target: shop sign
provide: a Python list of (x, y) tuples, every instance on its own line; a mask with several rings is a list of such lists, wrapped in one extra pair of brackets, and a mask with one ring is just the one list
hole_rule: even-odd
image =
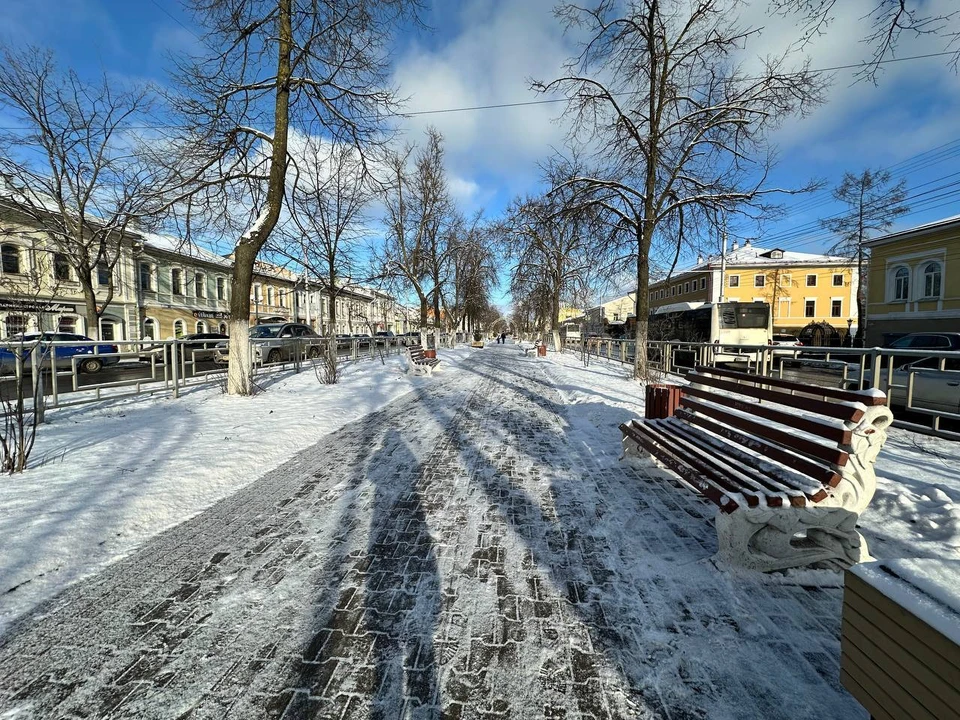
[(228, 312), (218, 311), (202, 311), (196, 310), (192, 313), (195, 319), (209, 319), (226, 320), (230, 318), (230, 314)]
[(29, 300), (22, 300), (7, 298), (0, 298), (0, 310), (4, 310), (15, 311), (25, 313), (76, 313), (76, 305), (67, 304), (55, 302), (48, 302)]

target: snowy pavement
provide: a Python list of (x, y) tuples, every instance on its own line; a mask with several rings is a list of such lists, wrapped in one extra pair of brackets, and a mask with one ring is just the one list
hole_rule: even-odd
[(604, 390), (589, 392), (569, 381), (571, 374), (610, 374), (610, 369), (525, 357), (515, 347), (491, 345), (371, 414), (328, 435), (287, 463), (88, 579), (80, 581), (12, 627), (0, 641), (0, 718), (363, 718), (384, 717), (514, 718), (866, 718), (864, 711), (838, 686), (840, 589), (778, 584), (755, 575), (721, 572), (709, 559), (715, 548), (711, 509), (678, 488), (618, 462), (617, 423), (635, 414), (636, 401)]

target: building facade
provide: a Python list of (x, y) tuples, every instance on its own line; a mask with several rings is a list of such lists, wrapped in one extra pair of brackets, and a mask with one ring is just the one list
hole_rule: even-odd
[(777, 248), (769, 250), (754, 246), (748, 241), (741, 247), (735, 245), (725, 258), (715, 257), (700, 260), (693, 266), (668, 279), (652, 284), (649, 290), (649, 301), (651, 310), (664, 306), (691, 302), (741, 302), (762, 301), (770, 304), (773, 318), (774, 331), (795, 334), (810, 323), (827, 323), (840, 330), (849, 331), (856, 322), (856, 306), (857, 280), (854, 261), (845, 258), (787, 251)]
[(960, 331), (960, 273), (954, 270), (960, 266), (960, 215), (888, 235), (866, 243), (870, 253), (870, 266), (867, 288), (867, 314), (866, 341), (868, 345), (879, 345), (906, 333), (929, 331)]

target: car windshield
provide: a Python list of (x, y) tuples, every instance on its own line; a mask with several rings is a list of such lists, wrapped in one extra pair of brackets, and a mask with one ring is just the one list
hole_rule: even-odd
[(282, 326), (280, 325), (258, 325), (251, 328), (249, 337), (254, 338), (268, 338), (277, 337)]

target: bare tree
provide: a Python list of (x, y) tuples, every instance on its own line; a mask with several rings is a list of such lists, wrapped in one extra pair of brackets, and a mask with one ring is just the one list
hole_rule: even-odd
[[(861, 41), (871, 49), (871, 57), (857, 73), (858, 78), (875, 82), (883, 62), (895, 56), (895, 52), (902, 33), (917, 36), (936, 36), (943, 39), (943, 52), (953, 51), (949, 64), (956, 70), (960, 61), (960, 30), (955, 26), (960, 17), (960, 10), (944, 13), (928, 13), (929, 4), (923, 0), (874, 0), (874, 8), (866, 15), (858, 19), (867, 30)], [(824, 35), (835, 18), (838, 0), (771, 0), (770, 7), (773, 12), (780, 15), (797, 17), (801, 23), (801, 46), (818, 36)]]
[[(381, 136), (384, 116), (394, 110), (394, 94), (388, 84), (388, 36), (405, 14), (418, 9), (417, 0), (189, 0), (199, 23), (206, 29), (205, 44), (211, 51), (206, 57), (180, 63), (177, 74), (183, 90), (174, 102), (182, 117), (185, 132), (175, 140), (182, 173), (194, 190), (181, 212), (188, 225), (233, 232), (242, 227), (235, 244), (232, 285), (228, 393), (249, 395), (253, 389), (248, 327), (254, 262), (282, 216), (291, 157), (288, 150), (291, 131), (325, 135), (331, 142), (349, 144), (364, 152)], [(249, 211), (237, 218), (238, 203)]]
[[(158, 198), (163, 186), (163, 170), (141, 161), (139, 142), (127, 127), (148, 114), (152, 104), (150, 90), (139, 86), (124, 90), (105, 77), (94, 83), (84, 82), (75, 72), (59, 70), (51, 52), (30, 46), (18, 52), (4, 47), (0, 67), (0, 105), (15, 119), (0, 134), (0, 174), (5, 182), (1, 200), (23, 223), (41, 231), (54, 255), (53, 270), (56, 282), (77, 281), (83, 293), (87, 331), (92, 337), (99, 338), (99, 319), (114, 296), (116, 277), (114, 271), (134, 224), (156, 211)], [(97, 287), (104, 293), (98, 300)]]
[(845, 173), (842, 182), (833, 190), (833, 198), (847, 205), (847, 213), (821, 221), (821, 225), (837, 236), (837, 241), (830, 249), (831, 253), (856, 260), (856, 273), (858, 284), (856, 300), (858, 325), (855, 341), (862, 342), (864, 338), (867, 318), (866, 307), (867, 264), (865, 243), (870, 237), (891, 227), (894, 219), (908, 212), (910, 208), (904, 204), (907, 198), (906, 181), (902, 180), (893, 185), (889, 171), (883, 170), (872, 171), (867, 169), (860, 174)]
[[(599, 172), (594, 176), (577, 176), (562, 184), (576, 189), (581, 201), (590, 201), (612, 215), (617, 234), (629, 236), (634, 244), (637, 285), (637, 348), (643, 348), (647, 337), (649, 258), (654, 243), (682, 243), (684, 228), (705, 224), (718, 215), (763, 209), (763, 197), (776, 190), (765, 185), (774, 158), (766, 143), (767, 133), (789, 114), (806, 111), (821, 100), (824, 82), (805, 65), (793, 71), (787, 68), (788, 55), (765, 59), (759, 68), (747, 70), (734, 61), (756, 31), (736, 24), (737, 0), (703, 0), (692, 4), (676, 0), (603, 0), (587, 9), (570, 3), (556, 10), (563, 23), (586, 36), (580, 54), (568, 62), (565, 75), (552, 81), (533, 83), (541, 92), (564, 91), (568, 98), (566, 114), (572, 125), (571, 142), (591, 145)], [(646, 354), (636, 352), (635, 376), (646, 377)], [(669, 225), (680, 231), (664, 232)]]
[(419, 300), (421, 335), (425, 332), (431, 307), (433, 311), (435, 332), (439, 332), (441, 287), (449, 257), (445, 243), (444, 231), (450, 222), (453, 211), (443, 167), (443, 141), (439, 132), (430, 127), (427, 132), (427, 144), (417, 152), (412, 171), (407, 166), (414, 151), (411, 147), (388, 157), (390, 181), (384, 196), (386, 234), (385, 241), (376, 255), (377, 276), (396, 288), (412, 289)]
[(498, 283), (491, 230), (482, 221), (482, 212), (478, 212), (468, 221), (456, 215), (447, 231), (448, 238), (446, 244), (448, 250), (450, 268), (446, 282), (441, 285), (441, 297), (443, 314), (447, 322), (447, 329), (452, 332), (461, 327), (467, 328), (470, 324), (470, 319), (478, 317), (489, 304), (490, 292)]

